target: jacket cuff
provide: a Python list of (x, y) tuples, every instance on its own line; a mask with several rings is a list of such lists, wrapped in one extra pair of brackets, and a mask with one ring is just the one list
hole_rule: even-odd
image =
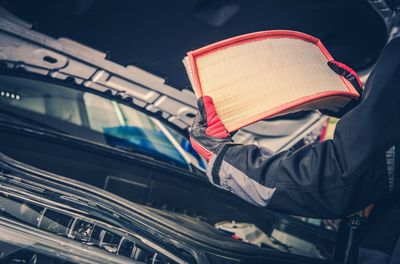
[(260, 207), (267, 207), (276, 189), (274, 188), (267, 187), (258, 182), (257, 182), (240, 170), (226, 160), (227, 154), (231, 147), (238, 144), (226, 144), (217, 155), (213, 155), (207, 168), (207, 176), (212, 183), (220, 188), (227, 190), (246, 201)]
[(225, 184), (225, 186), (221, 185), (221, 181), (220, 172), (221, 166), (224, 159), (224, 157), (228, 150), (232, 145), (237, 145), (235, 144), (225, 144), (220, 150), (217, 154), (213, 154), (211, 157), (207, 166), (206, 173), (208, 178), (211, 183), (219, 187), (226, 189), (227, 189)]

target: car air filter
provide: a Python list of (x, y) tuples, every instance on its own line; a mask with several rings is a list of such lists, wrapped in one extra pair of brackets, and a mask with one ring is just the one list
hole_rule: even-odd
[(218, 114), (228, 131), (230, 132), (262, 119), (302, 110), (311, 110), (323, 108), (336, 111), (345, 105), (352, 99), (360, 96), (352, 85), (344, 78), (336, 73), (328, 66), (327, 62), (333, 59), (327, 50), (317, 38), (299, 32), (280, 30), (274, 30), (248, 34), (221, 41), (188, 53), (184, 60), (190, 81), (197, 97), (205, 95), (212, 97)]

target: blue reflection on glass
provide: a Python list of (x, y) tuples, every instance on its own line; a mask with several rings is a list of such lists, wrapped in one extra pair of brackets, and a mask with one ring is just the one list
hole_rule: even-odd
[(172, 162), (180, 166), (187, 168), (188, 166), (183, 158), (180, 154), (164, 134), (160, 131), (130, 126), (120, 126), (116, 127), (106, 127), (102, 129), (105, 136), (107, 143), (113, 146), (131, 149), (166, 161)]

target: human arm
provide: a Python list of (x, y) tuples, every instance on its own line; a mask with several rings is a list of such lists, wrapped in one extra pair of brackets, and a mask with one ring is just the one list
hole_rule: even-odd
[[(273, 154), (266, 149), (251, 145), (234, 144), (229, 137), (216, 137), (205, 135), (208, 141), (205, 145), (210, 145), (213, 149), (210, 153), (207, 174), (211, 182), (258, 206), (264, 207), (291, 214), (322, 218), (336, 218), (356, 211), (379, 199), (388, 192), (385, 152), (400, 139), (400, 117), (397, 113), (400, 109), (400, 39), (395, 39), (385, 48), (368, 80), (360, 103), (340, 120), (335, 131), (333, 140), (308, 145), (294, 152), (286, 151)], [(206, 142), (198, 137), (198, 130), (195, 124), (191, 133), (192, 142), (201, 144)], [(218, 138), (214, 143), (213, 138)], [(214, 125), (219, 123), (214, 121)]]

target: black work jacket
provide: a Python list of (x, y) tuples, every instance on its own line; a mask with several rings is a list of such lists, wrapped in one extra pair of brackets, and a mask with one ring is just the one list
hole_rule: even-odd
[(251, 145), (227, 144), (216, 154), (212, 156), (207, 167), (207, 177), (214, 179), (214, 183), (253, 204), (289, 214), (319, 218), (340, 218), (362, 209), (373, 203), (378, 204), (392, 193), (398, 193), (399, 185), (399, 178), (394, 177), (387, 154), (390, 148), (400, 142), (400, 37), (389, 42), (382, 52), (367, 82), (359, 105), (345, 115), (338, 123), (332, 140), (314, 143), (303, 147), (294, 152), (288, 151), (277, 153), (271, 153), (266, 149)]

